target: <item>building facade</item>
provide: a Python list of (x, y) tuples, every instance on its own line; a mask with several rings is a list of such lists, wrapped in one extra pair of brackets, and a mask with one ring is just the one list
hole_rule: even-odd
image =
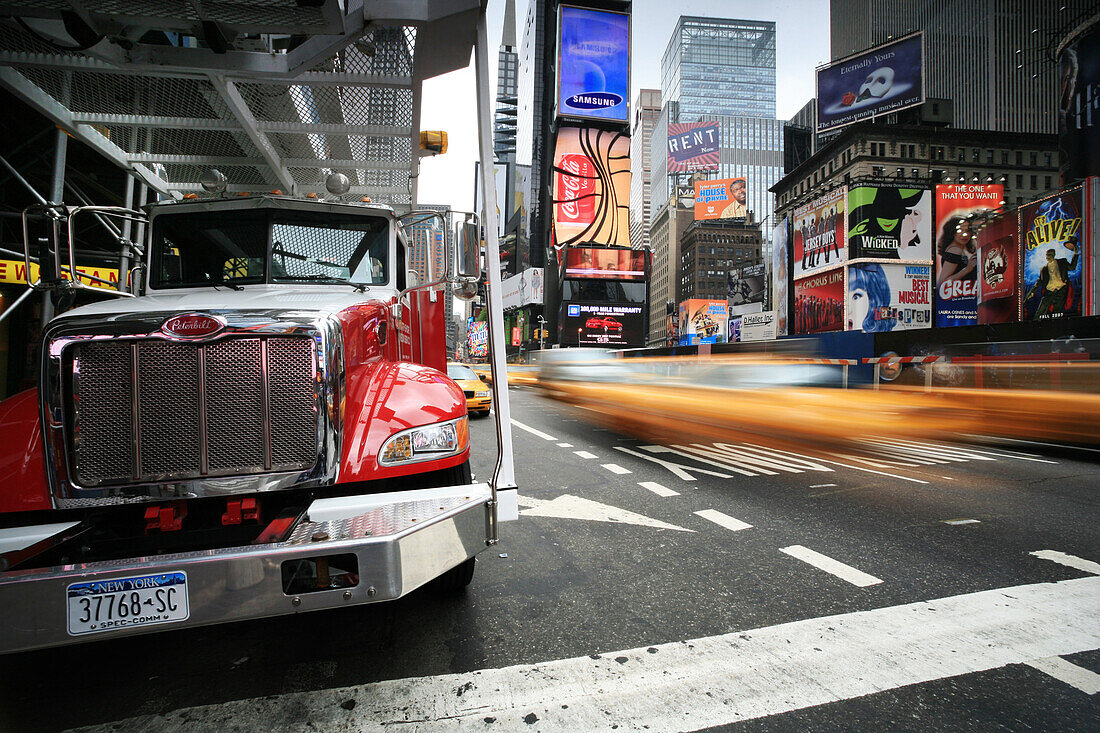
[(661, 101), (660, 90), (652, 89), (641, 89), (634, 105), (630, 147), (631, 169), (630, 207), (629, 222), (631, 246), (636, 249), (650, 247), (648, 226), (650, 217), (651, 159), (649, 153), (653, 130), (661, 111)]
[(761, 227), (757, 224), (718, 220), (692, 222), (681, 235), (680, 242), (681, 265), (678, 286), (678, 301), (694, 298), (726, 300), (728, 290), (728, 274), (745, 266), (763, 263)]
[(666, 308), (668, 303), (678, 304), (678, 274), (680, 259), (680, 236), (695, 220), (692, 209), (666, 201), (663, 207), (655, 210), (653, 222), (650, 228), (651, 244), (653, 251), (649, 296), (649, 331), (647, 346), (664, 346), (666, 341)]

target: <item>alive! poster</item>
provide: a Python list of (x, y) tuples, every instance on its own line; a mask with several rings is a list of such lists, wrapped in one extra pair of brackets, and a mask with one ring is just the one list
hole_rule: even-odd
[(1082, 314), (1081, 302), (1083, 290), (1081, 241), (1083, 188), (1079, 188), (1023, 207), (1020, 216), (1023, 258), (1024, 320), (1040, 320)]
[(998, 208), (1003, 200), (1003, 186), (999, 184), (976, 185), (964, 184), (936, 185), (936, 219), (935, 238), (936, 283), (935, 322), (936, 327), (971, 325), (977, 324), (977, 252), (969, 217), (977, 213)]

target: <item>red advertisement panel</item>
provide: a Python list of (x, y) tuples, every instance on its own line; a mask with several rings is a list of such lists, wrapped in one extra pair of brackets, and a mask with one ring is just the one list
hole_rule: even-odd
[(978, 324), (1004, 323), (1017, 320), (1019, 309), (1019, 289), (1018, 285), (1019, 255), (1018, 224), (1016, 215), (999, 217), (981, 229), (977, 234), (978, 268)]
[(794, 298), (793, 333), (811, 333), (843, 330), (844, 276), (844, 268), (839, 268), (813, 276), (794, 281)]
[(845, 234), (846, 202), (846, 187), (842, 187), (795, 209), (792, 225), (793, 259), (793, 274), (795, 278), (801, 278), (815, 271), (840, 264), (848, 260)]
[(572, 247), (566, 250), (565, 278), (586, 278), (640, 281), (645, 281), (645, 250)]

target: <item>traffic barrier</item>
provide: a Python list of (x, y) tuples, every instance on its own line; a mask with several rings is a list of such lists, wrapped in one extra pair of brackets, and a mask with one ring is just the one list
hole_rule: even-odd
[(821, 358), (810, 358), (800, 357), (788, 359), (790, 362), (824, 365), (840, 365), (843, 367), (842, 372), (842, 389), (848, 389), (848, 376), (849, 366), (859, 365), (859, 359)]
[[(874, 381), (873, 388), (878, 391), (880, 384), (880, 371), (883, 364), (889, 365), (918, 363), (923, 364), (933, 364), (950, 362), (950, 358), (945, 356), (909, 356), (905, 357), (895, 356), (888, 357), (863, 357), (864, 364), (874, 364)], [(925, 368), (925, 391), (931, 391), (933, 368)]]

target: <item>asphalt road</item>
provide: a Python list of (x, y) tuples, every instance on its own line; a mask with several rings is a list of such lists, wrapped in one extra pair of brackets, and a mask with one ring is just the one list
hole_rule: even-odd
[[(503, 544), (482, 554), (468, 592), (447, 598), (422, 590), (394, 603), (106, 641), (0, 658), (0, 729), (30, 730), (104, 724), (103, 730), (377, 730), (452, 730), (461, 725), (489, 730), (1098, 730), (1100, 722), (1100, 529), (1097, 524), (1098, 453), (1017, 446), (864, 443), (848, 453), (784, 452), (746, 444), (654, 446), (586, 424), (577, 412), (528, 389), (511, 391), (521, 519), (502, 525)], [(490, 474), (495, 443), (491, 419), (473, 421), (474, 471), (482, 480)]]

